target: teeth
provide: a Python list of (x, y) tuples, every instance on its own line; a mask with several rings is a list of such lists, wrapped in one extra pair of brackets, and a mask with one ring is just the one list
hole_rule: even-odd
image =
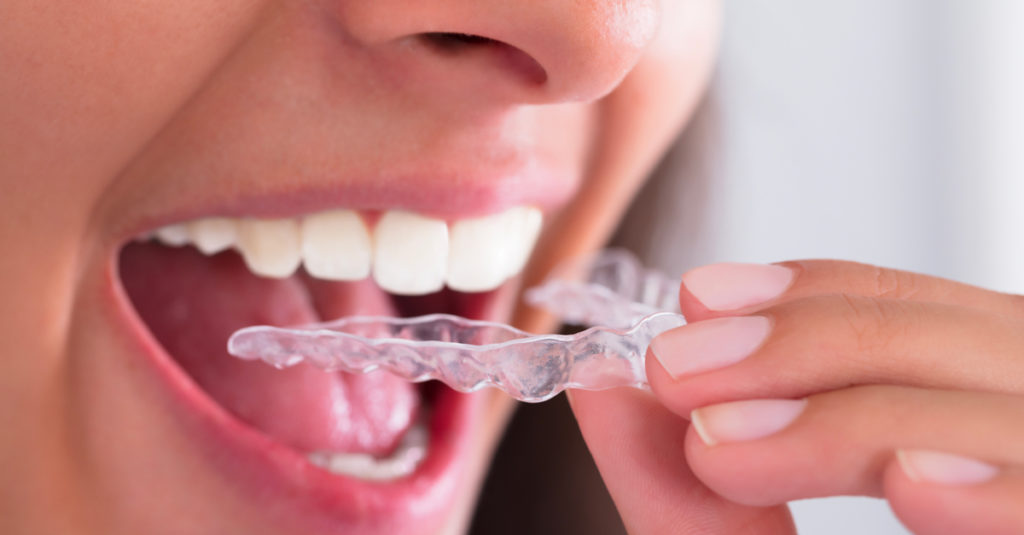
[(392, 480), (412, 474), (426, 455), (429, 438), (429, 434), (424, 419), (420, 417), (406, 432), (400, 444), (389, 457), (380, 459), (366, 453), (337, 453), (320, 451), (309, 453), (306, 458), (312, 463), (335, 474), (351, 476), (361, 479), (379, 481)]
[(270, 278), (283, 278), (291, 276), (301, 263), (301, 242), (300, 229), (297, 222), (289, 219), (267, 220), (246, 219), (239, 222), (238, 229), (238, 246), (245, 262), (253, 273)]
[(199, 250), (205, 254), (212, 255), (234, 246), (238, 239), (237, 226), (233, 220), (226, 218), (208, 218), (192, 222), (188, 226), (189, 232), (192, 241)]
[(507, 276), (511, 277), (516, 275), (522, 271), (532, 252), (542, 227), (542, 214), (538, 209), (524, 208), (517, 212), (513, 221), (510, 225), (511, 245), (509, 251), (509, 260)]
[(448, 228), (444, 221), (428, 218), (407, 212), (391, 211), (382, 216), (375, 229), (375, 250), (373, 276), (378, 285), (387, 292), (405, 295), (422, 295), (440, 290), (444, 284), (448, 261)]
[(306, 216), (302, 223), (302, 252), (306, 270), (314, 277), (331, 280), (360, 280), (366, 278), (370, 272), (372, 248), (369, 234), (360, 217), (354, 211), (340, 210)]
[(250, 270), (257, 275), (276, 278), (289, 277), (301, 263), (312, 277), (330, 280), (360, 280), (372, 275), (381, 288), (393, 294), (418, 295), (441, 290), (445, 284), (456, 291), (475, 292), (492, 290), (523, 269), (541, 229), (542, 216), (538, 208), (514, 207), (504, 212), (484, 217), (455, 221), (450, 225), (442, 220), (402, 211), (389, 211), (382, 215), (371, 233), (359, 214), (351, 210), (337, 210), (308, 215), (300, 219), (265, 220), (248, 218), (239, 219), (216, 217), (164, 226), (153, 233), (157, 240), (176, 247), (190, 243), (206, 254), (214, 254), (230, 248), (239, 250)]
[(533, 228), (531, 214), (539, 215), (538, 211), (523, 207), (517, 207), (492, 216), (458, 221), (451, 228), (447, 285), (453, 289), (465, 292), (478, 292), (495, 288), (510, 276), (519, 273), (537, 235)]
[(170, 246), (181, 246), (187, 244), (189, 240), (189, 233), (186, 224), (172, 224), (160, 228), (155, 231), (155, 235), (158, 240), (163, 243)]

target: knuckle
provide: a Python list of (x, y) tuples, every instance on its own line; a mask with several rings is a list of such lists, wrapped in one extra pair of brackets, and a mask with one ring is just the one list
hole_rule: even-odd
[(910, 299), (922, 291), (921, 282), (918, 276), (910, 272), (874, 266), (872, 268), (874, 285), (871, 292), (871, 296), (887, 299)]
[(840, 295), (840, 321), (851, 334), (854, 347), (858, 353), (878, 353), (890, 347), (908, 328), (905, 306), (901, 302), (865, 297), (845, 295)]

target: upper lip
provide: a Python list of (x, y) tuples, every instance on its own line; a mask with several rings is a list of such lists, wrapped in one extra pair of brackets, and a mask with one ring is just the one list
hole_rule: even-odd
[(487, 181), (465, 183), (455, 179), (448, 181), (441, 179), (403, 181), (360, 182), (320, 185), (307, 185), (284, 181), (261, 188), (257, 191), (239, 193), (212, 183), (199, 192), (186, 192), (183, 188), (167, 192), (172, 198), (157, 193), (152, 196), (159, 209), (140, 208), (140, 217), (119, 217), (118, 222), (123, 226), (112, 233), (119, 243), (167, 224), (211, 216), (275, 218), (292, 217), (333, 209), (350, 209), (369, 212), (400, 209), (450, 221), (493, 214), (518, 205), (536, 206), (545, 211), (553, 210), (564, 204), (574, 193), (575, 186), (572, 181), (552, 179), (549, 173), (538, 172), (528, 176), (495, 177)]
[(237, 155), (242, 149), (228, 146), (222, 160), (199, 142), (174, 142), (185, 134), (174, 133), (160, 139), (136, 156), (117, 176), (95, 212), (106, 232), (120, 242), (164, 225), (208, 216), (279, 218), (344, 208), (369, 211), (399, 209), (447, 220), (490, 215), (518, 205), (533, 205), (548, 213), (570, 201), (579, 185), (579, 170), (538, 150), (515, 142), (465, 143), (426, 155), (388, 159), (386, 148), (378, 155), (341, 155), (328, 151), (318, 163), (291, 166), (288, 162), (301, 160), (298, 154), (264, 155), (257, 146), (248, 159)]

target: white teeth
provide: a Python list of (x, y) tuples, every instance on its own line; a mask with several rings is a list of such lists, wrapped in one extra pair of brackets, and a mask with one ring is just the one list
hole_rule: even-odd
[(321, 451), (309, 453), (306, 458), (312, 463), (335, 474), (350, 476), (365, 480), (383, 481), (396, 479), (412, 474), (426, 456), (429, 439), (429, 433), (422, 417), (407, 429), (400, 444), (389, 457), (380, 459), (365, 453), (337, 453)]
[(302, 224), (302, 252), (306, 270), (314, 277), (331, 280), (360, 280), (366, 278), (370, 272), (372, 249), (369, 233), (358, 214), (349, 210), (340, 210), (310, 215), (304, 218)]
[(537, 208), (519, 206), (491, 216), (455, 221), (450, 225), (444, 221), (403, 211), (390, 211), (383, 214), (371, 233), (359, 214), (351, 210), (337, 210), (308, 215), (300, 219), (266, 219), (213, 217), (165, 226), (152, 233), (161, 243), (174, 246), (192, 243), (205, 254), (214, 254), (230, 248), (238, 249), (252, 273), (265, 277), (280, 278), (291, 276), (302, 263), (310, 276), (330, 280), (361, 280), (372, 275), (381, 288), (393, 294), (419, 295), (438, 291), (446, 285), (457, 291), (476, 292), (492, 290), (521, 271), (530, 255), (541, 228), (542, 214)]
[(219, 217), (217, 218), (208, 218), (195, 221), (188, 225), (191, 240), (200, 251), (209, 256), (230, 248), (236, 244), (238, 238), (236, 222), (230, 219)]
[(448, 228), (444, 221), (428, 218), (407, 212), (392, 211), (384, 214), (378, 222), (374, 232), (375, 246), (373, 265), (373, 276), (378, 285), (387, 292), (405, 295), (421, 295), (441, 290), (444, 284), (448, 261)]
[(533, 214), (540, 215), (536, 209), (517, 207), (495, 215), (480, 218), (461, 220), (452, 225), (451, 230), (447, 284), (450, 288), (465, 292), (478, 292), (495, 288), (507, 278), (519, 272), (532, 248), (536, 235), (533, 223)]
[(509, 260), (507, 276), (512, 277), (521, 272), (529, 259), (541, 231), (543, 219), (542, 213), (536, 208), (524, 208), (517, 212), (514, 221), (510, 226), (514, 229), (510, 231), (513, 244), (510, 248)]
[(257, 275), (273, 278), (283, 278), (291, 276), (301, 263), (301, 242), (299, 223), (291, 219), (269, 220), (245, 219), (238, 223), (238, 246), (243, 257), (250, 270)]
[(155, 231), (155, 235), (158, 240), (163, 243), (170, 246), (181, 246), (187, 244), (189, 240), (189, 234), (187, 226), (179, 223), (165, 226), (160, 228)]

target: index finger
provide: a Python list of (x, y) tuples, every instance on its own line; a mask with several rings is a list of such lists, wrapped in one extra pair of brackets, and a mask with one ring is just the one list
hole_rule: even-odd
[(718, 263), (696, 268), (683, 275), (680, 296), (681, 310), (689, 321), (751, 313), (769, 306), (816, 295), (842, 294), (878, 298), (932, 302), (965, 306), (1017, 317), (1024, 316), (1024, 296), (1006, 294), (937, 277), (853, 262), (830, 260), (803, 260), (771, 264)]

